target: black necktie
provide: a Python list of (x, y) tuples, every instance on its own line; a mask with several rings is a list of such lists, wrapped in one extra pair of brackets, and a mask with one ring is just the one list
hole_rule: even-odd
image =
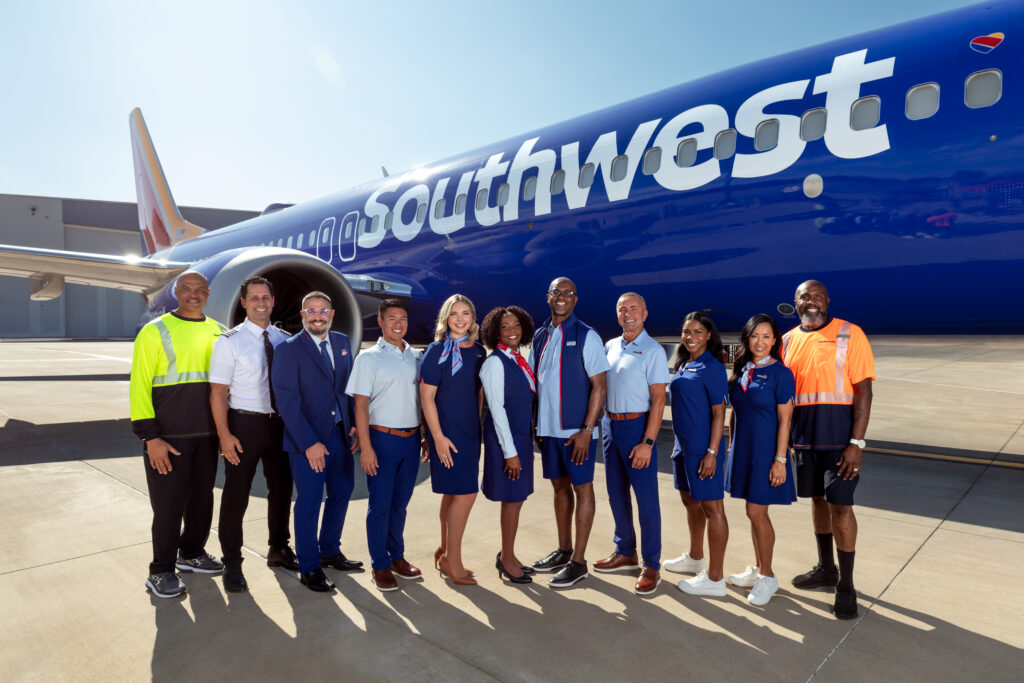
[(272, 375), (271, 375), (274, 352), (274, 348), (270, 341), (268, 331), (264, 330), (262, 334), (268, 373), (268, 385), (270, 393), (270, 399), (272, 410), (276, 413), (277, 411), (273, 391)]

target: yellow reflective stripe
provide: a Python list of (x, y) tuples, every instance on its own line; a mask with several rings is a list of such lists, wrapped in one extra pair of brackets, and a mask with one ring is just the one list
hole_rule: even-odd
[(154, 321), (154, 325), (159, 332), (162, 346), (168, 361), (167, 375), (176, 375), (176, 355), (174, 350), (170, 332), (163, 320), (158, 318)]
[(852, 404), (854, 397), (854, 393), (830, 392), (816, 392), (818, 393), (797, 394), (795, 398), (795, 404), (798, 405), (810, 403), (825, 403)]
[(166, 374), (154, 376), (152, 382), (153, 386), (169, 385), (190, 382), (209, 382), (209, 371), (201, 371), (177, 372), (176, 363), (176, 356), (171, 338), (170, 332), (163, 320), (158, 318), (153, 323), (159, 332), (162, 346), (168, 361)]
[(790, 341), (791, 336), (791, 332), (788, 332), (783, 335), (782, 342), (781, 354), (784, 359), (786, 358), (787, 351)]
[(837, 395), (842, 395), (844, 387), (844, 368), (848, 353), (848, 348), (850, 337), (850, 324), (847, 322), (843, 322), (840, 327), (837, 334), (836, 345), (835, 376), (835, 391)]
[(152, 384), (155, 386), (166, 385), (190, 382), (205, 382), (209, 381), (209, 373), (205, 371), (194, 371), (190, 372), (186, 372), (170, 374), (154, 377)]

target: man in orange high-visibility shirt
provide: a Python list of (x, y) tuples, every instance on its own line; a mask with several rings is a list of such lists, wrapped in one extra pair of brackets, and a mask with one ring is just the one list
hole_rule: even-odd
[[(797, 468), (798, 496), (812, 498), (813, 524), (818, 546), (819, 563), (808, 572), (793, 578), (794, 587), (805, 589), (836, 586), (834, 615), (842, 620), (857, 617), (857, 604), (853, 578), (857, 524), (853, 509), (853, 494), (859, 480), (864, 439), (869, 419), (874, 375), (873, 355), (867, 339), (860, 327), (828, 315), (829, 298), (826, 286), (810, 279), (797, 288), (794, 302), (802, 324), (784, 335), (782, 350), (785, 363), (793, 372), (796, 382), (796, 393), (791, 432), (791, 443)], [(833, 557), (833, 536), (838, 556), (838, 568)]]

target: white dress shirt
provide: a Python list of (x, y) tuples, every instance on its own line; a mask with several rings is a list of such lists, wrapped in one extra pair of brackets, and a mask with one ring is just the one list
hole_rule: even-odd
[[(274, 412), (271, 406), (268, 371), (263, 336), (264, 330), (247, 318), (243, 322), (217, 338), (213, 347), (210, 364), (209, 382), (228, 386), (228, 408), (269, 414)], [(270, 342), (275, 347), (289, 338), (288, 334), (271, 324), (267, 329)]]

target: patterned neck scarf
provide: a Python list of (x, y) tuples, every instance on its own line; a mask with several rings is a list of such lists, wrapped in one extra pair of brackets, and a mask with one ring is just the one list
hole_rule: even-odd
[(529, 384), (531, 391), (536, 395), (536, 381), (532, 370), (529, 364), (523, 356), (516, 350), (511, 349), (502, 343), (498, 343), (496, 348), (512, 357), (516, 362), (524, 374)]
[(739, 383), (743, 391), (746, 392), (748, 388), (749, 383), (753, 377), (753, 373), (756, 368), (763, 367), (775, 361), (775, 359), (769, 355), (757, 362), (747, 362), (742, 369), (742, 374), (739, 379)]
[(459, 338), (453, 338), (450, 332), (446, 335), (442, 353), (437, 364), (443, 365), (450, 355), (452, 356), (451, 373), (453, 376), (462, 368), (463, 362), (460, 346), (460, 344), (468, 339), (468, 333)]

